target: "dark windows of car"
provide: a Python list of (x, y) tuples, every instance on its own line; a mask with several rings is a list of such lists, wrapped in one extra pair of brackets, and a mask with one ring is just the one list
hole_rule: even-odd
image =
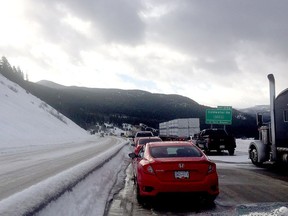
[(159, 138), (151, 138), (147, 139), (139, 139), (138, 145), (139, 144), (140, 145), (144, 145), (149, 142), (156, 142), (163, 141)]
[(204, 130), (202, 133), (202, 135), (205, 135), (203, 136), (208, 135), (214, 135), (221, 136), (225, 136), (228, 134), (224, 131), (226, 130), (219, 130), (221, 129), (216, 130), (212, 129), (207, 129), (209, 130)]
[(200, 150), (193, 146), (159, 146), (155, 147), (151, 147), (150, 149), (150, 153), (152, 157), (156, 158), (175, 157), (200, 157), (202, 156), (202, 152)]
[(153, 133), (149, 131), (140, 131), (142, 132), (137, 132), (135, 136), (136, 137), (152, 137), (153, 135)]

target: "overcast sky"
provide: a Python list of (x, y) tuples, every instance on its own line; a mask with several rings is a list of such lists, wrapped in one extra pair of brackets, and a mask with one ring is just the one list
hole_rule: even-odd
[(12, 66), (20, 67), (28, 76), (30, 81), (49, 80), (60, 84), (102, 88), (139, 89), (154, 93), (175, 94), (186, 96), (203, 105), (212, 106), (231, 106), (235, 108), (243, 108), (263, 104), (269, 104), (268, 82), (267, 75), (272, 72), (276, 79), (276, 94), (288, 87), (287, 77), (288, 67), (288, 1), (284, 0), (272, 1), (268, 0), (153, 0), (18, 0), (1, 1), (0, 25), (0, 55), (6, 57)]

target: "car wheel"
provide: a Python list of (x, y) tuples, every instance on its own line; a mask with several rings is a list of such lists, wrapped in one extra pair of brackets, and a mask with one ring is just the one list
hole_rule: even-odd
[(133, 173), (131, 180), (132, 180), (134, 185), (136, 185), (136, 177)]
[(144, 202), (144, 198), (142, 195), (141, 197), (139, 185), (137, 184), (137, 180), (136, 182), (136, 198), (139, 204), (143, 204)]
[(216, 199), (217, 195), (208, 195), (206, 198), (206, 203), (209, 204), (213, 204), (215, 199)]
[(234, 149), (230, 149), (228, 150), (229, 154), (230, 155), (234, 155), (235, 149), (233, 148)]

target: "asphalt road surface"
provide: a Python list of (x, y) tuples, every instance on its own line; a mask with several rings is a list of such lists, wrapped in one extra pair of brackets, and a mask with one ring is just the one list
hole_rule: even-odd
[(89, 159), (119, 143), (121, 140), (115, 137), (104, 137), (99, 139), (96, 138), (86, 142), (80, 143), (54, 144), (56, 145), (34, 146), (7, 150), (0, 153), (0, 200), (1, 200), (11, 195), (50, 177)]
[(135, 188), (132, 180), (131, 166), (128, 166), (125, 187), (114, 198), (107, 213), (108, 216), (125, 215), (137, 216), (146, 215), (220, 215), (247, 215), (252, 212), (259, 212), (255, 215), (273, 215), (267, 213), (276, 209), (288, 207), (288, 168), (278, 169), (272, 167), (268, 168), (258, 168), (250, 163), (237, 163), (216, 161), (217, 165), (219, 178), (220, 193), (213, 204), (202, 203), (196, 196), (186, 195), (159, 197), (144, 205), (139, 205), (136, 199)]

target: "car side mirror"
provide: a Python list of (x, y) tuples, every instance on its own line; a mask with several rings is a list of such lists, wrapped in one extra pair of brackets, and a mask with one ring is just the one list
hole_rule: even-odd
[(132, 153), (129, 153), (128, 156), (133, 159), (136, 158), (137, 158), (137, 153), (136, 155), (133, 151)]

